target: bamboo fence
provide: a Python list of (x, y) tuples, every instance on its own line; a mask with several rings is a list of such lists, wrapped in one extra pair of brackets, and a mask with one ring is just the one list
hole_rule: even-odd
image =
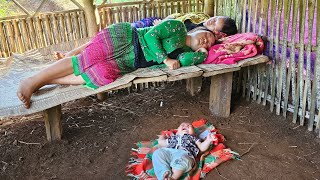
[[(315, 28), (320, 26), (320, 0), (212, 0), (214, 4), (213, 15), (224, 15), (235, 19), (239, 32), (254, 32), (266, 37), (268, 41), (265, 53), (272, 60), (271, 64), (248, 67), (236, 74), (233, 86), (236, 92), (242, 92), (242, 96), (248, 100), (256, 101), (257, 103), (270, 106), (270, 111), (274, 111), (278, 115), (288, 116), (287, 112), (291, 112), (292, 122), (307, 126), (309, 131), (318, 130), (320, 125), (319, 117), (320, 95), (320, 68), (319, 64), (320, 58), (320, 28)], [(81, 9), (58, 12), (37, 14), (31, 17), (27, 15), (0, 19), (0, 57), (8, 57), (13, 52), (21, 52), (50, 45), (88, 37), (86, 22), (83, 10)], [(204, 11), (204, 1), (190, 0), (168, 0), (148, 1), (144, 0), (133, 2), (117, 3), (100, 5), (97, 12), (100, 29), (117, 22), (134, 22), (150, 16), (163, 17), (176, 12), (181, 12)]]
[(238, 80), (234, 82), (238, 93), (242, 86), (242, 96), (248, 100), (252, 100), (265, 105), (269, 102), (270, 107), (270, 111), (275, 111), (277, 115), (281, 114), (287, 118), (287, 111), (292, 113), (291, 119), (293, 123), (297, 123), (302, 126), (306, 125), (309, 131), (315, 130), (319, 131), (320, 121), (319, 123), (320, 89), (320, 68), (319, 64), (320, 58), (320, 0), (218, 0), (214, 0), (214, 15), (225, 15), (235, 19), (238, 26), (239, 32), (253, 32), (261, 35), (267, 37), (268, 41), (265, 54), (269, 56), (272, 61), (271, 64), (254, 67), (250, 67), (237, 74)]

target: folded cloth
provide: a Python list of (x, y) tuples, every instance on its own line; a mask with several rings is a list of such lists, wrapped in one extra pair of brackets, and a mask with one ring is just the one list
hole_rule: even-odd
[[(225, 147), (222, 142), (225, 140), (222, 134), (219, 134), (216, 128), (210, 123), (203, 119), (193, 122), (192, 125), (194, 126), (195, 132), (198, 137), (202, 133), (206, 133), (207, 130), (215, 135), (217, 140), (213, 142), (208, 151), (204, 153), (199, 157), (196, 158), (197, 165), (189, 172), (184, 174), (180, 179), (189, 180), (198, 180), (205, 177), (205, 175), (220, 164), (231, 159), (240, 159), (239, 154)], [(155, 150), (159, 148), (157, 140), (153, 140), (149, 141), (143, 141), (137, 143), (138, 149), (132, 149), (132, 155), (126, 168), (126, 174), (134, 179), (141, 180), (147, 179), (150, 180), (152, 179), (157, 180), (153, 169), (152, 160), (152, 155)], [(164, 131), (161, 132), (162, 135), (170, 136), (176, 133), (177, 129), (172, 130)]]
[(213, 45), (209, 50), (208, 56), (207, 59), (202, 63), (207, 64), (234, 64), (241, 60), (252, 57), (258, 54), (262, 54), (262, 53), (264, 49), (264, 43), (261, 37), (254, 33), (240, 33), (242, 34), (237, 34), (229, 36), (219, 39), (220, 44)]

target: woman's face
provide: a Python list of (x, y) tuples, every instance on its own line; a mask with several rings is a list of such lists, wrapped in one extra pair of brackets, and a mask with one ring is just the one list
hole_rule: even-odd
[(197, 51), (199, 48), (203, 48), (208, 49), (212, 46), (213, 46), (215, 42), (215, 38), (212, 32), (211, 32), (204, 30), (198, 30), (190, 34), (192, 36), (191, 41), (191, 48), (193, 51)]
[(204, 26), (208, 29), (212, 31), (212, 32), (217, 31), (221, 32), (222, 29), (224, 25), (224, 16), (214, 16), (216, 17), (212, 17), (208, 19), (208, 20), (203, 23)]

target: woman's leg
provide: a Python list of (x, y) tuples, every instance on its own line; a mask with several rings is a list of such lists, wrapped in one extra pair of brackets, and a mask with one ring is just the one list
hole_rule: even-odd
[[(72, 61), (71, 57), (66, 57), (56, 62), (38, 73), (33, 76), (30, 77), (21, 81), (18, 89), (17, 94), (18, 98), (23, 102), (26, 108), (30, 108), (30, 99), (33, 93), (45, 85), (55, 82), (57, 79), (73, 74), (74, 69), (73, 71)], [(64, 83), (62, 84), (69, 84), (68, 81), (70, 81), (70, 84), (74, 81), (70, 79), (73, 76), (69, 76), (69, 77), (64, 79)]]

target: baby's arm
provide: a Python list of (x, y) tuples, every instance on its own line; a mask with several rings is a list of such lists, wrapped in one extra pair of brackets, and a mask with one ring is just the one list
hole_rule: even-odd
[(158, 138), (159, 136), (158, 141), (158, 143), (160, 147), (167, 147), (168, 145), (168, 143), (166, 137), (163, 135), (159, 135)]
[(211, 142), (215, 140), (215, 138), (214, 134), (210, 134), (212, 133), (208, 134), (207, 138), (203, 142), (197, 141), (196, 144), (200, 150), (200, 151), (204, 152), (204, 151), (208, 150), (208, 149), (210, 146)]

